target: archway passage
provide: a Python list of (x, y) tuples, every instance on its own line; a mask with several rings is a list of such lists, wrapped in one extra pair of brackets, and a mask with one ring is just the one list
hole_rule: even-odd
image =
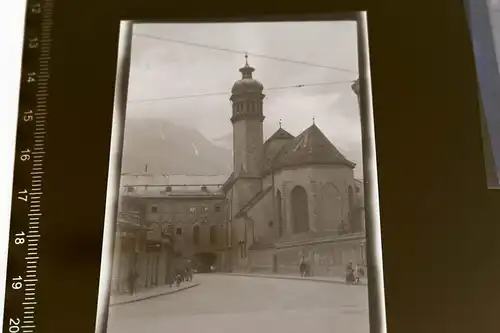
[(282, 199), (281, 192), (278, 190), (276, 194), (276, 204), (278, 228), (278, 237), (280, 237), (283, 235), (284, 229), (283, 225), (282, 208)]
[(342, 220), (342, 202), (341, 193), (335, 185), (329, 183), (324, 185), (321, 191), (321, 211), (320, 226), (319, 226), (321, 230), (337, 230), (339, 227)]
[(309, 231), (309, 221), (308, 200), (307, 193), (302, 186), (296, 186), (291, 193), (291, 197), (293, 229), (293, 233), (301, 233)]
[(198, 272), (202, 273), (211, 272), (210, 267), (215, 265), (217, 257), (215, 253), (207, 252), (203, 252), (195, 255), (196, 261), (196, 268)]

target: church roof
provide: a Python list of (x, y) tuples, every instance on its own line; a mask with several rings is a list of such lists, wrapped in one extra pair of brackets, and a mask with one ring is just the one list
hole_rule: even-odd
[(322, 164), (345, 165), (354, 169), (355, 164), (342, 155), (339, 150), (335, 147), (315, 124), (313, 124), (293, 140), (285, 145), (276, 155), (273, 159), (271, 164), (273, 169), (295, 166), (318, 164)]
[(293, 139), (294, 137), (294, 136), (282, 128), (280, 127), (272, 136), (268, 138), (267, 142), (278, 139)]

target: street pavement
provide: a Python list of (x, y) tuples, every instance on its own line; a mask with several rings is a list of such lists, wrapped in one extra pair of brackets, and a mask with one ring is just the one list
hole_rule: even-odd
[(117, 305), (110, 308), (107, 333), (163, 333), (168, 332), (189, 333), (193, 332), (210, 333), (328, 333), (332, 332), (347, 333), (369, 333), (368, 310), (368, 296), (366, 286), (325, 283), (307, 280), (279, 279), (211, 274), (195, 275), (194, 280), (199, 286), (176, 293), (127, 304)]
[(178, 288), (175, 284), (172, 286), (165, 285), (154, 288), (142, 290), (138, 290), (137, 292), (132, 295), (128, 294), (124, 294), (114, 295), (110, 297), (110, 306), (113, 306), (140, 301), (156, 297), (174, 293), (182, 291), (186, 289), (192, 288), (197, 286), (199, 284), (192, 282), (183, 282)]

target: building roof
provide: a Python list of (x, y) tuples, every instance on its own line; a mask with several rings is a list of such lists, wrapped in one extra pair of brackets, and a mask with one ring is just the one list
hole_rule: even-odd
[(221, 175), (208, 176), (202, 175), (169, 175), (147, 174), (123, 174), (121, 179), (120, 194), (125, 194), (133, 196), (156, 197), (161, 197), (176, 196), (181, 197), (200, 196), (209, 197), (223, 195), (222, 186), (227, 180), (227, 175)]
[(157, 185), (190, 185), (197, 186), (215, 184), (223, 184), (227, 179), (229, 175), (181, 175), (159, 174), (149, 174), (145, 173), (141, 174), (125, 173), (121, 175), (121, 186), (148, 185), (152, 186)]
[(293, 139), (294, 137), (294, 136), (282, 128), (280, 127), (273, 135), (266, 140), (266, 143), (273, 140), (280, 139)]
[(281, 142), (285, 145), (286, 141), (294, 140), (294, 136), (285, 130), (280, 127), (272, 136), (268, 138), (264, 144), (263, 149), (264, 151), (262, 165), (262, 170), (264, 174), (270, 172), (271, 168), (271, 163), (273, 159), (276, 155), (277, 151), (270, 148), (272, 143), (277, 142)]
[(235, 179), (234, 178), (234, 173), (233, 171), (223, 184), (222, 187), (222, 189), (223, 191), (227, 191), (232, 185)]
[(342, 155), (338, 149), (334, 146), (317, 126), (313, 124), (292, 141), (288, 143), (276, 154), (271, 163), (271, 168), (276, 169), (287, 167), (309, 165), (322, 165), (326, 164), (335, 165), (344, 165), (354, 169), (355, 164)]

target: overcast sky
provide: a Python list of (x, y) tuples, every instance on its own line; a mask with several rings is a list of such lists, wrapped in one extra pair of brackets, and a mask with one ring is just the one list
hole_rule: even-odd
[[(333, 82), (343, 82), (336, 84), (264, 91), (265, 137), (269, 136), (278, 128), (279, 119), (283, 119), (283, 127), (291, 133), (297, 135), (312, 124), (313, 116), (318, 126), (342, 152), (357, 163), (361, 163), (361, 134), (357, 99), (350, 87), (350, 81), (357, 79), (358, 63), (356, 33), (356, 24), (352, 22), (281, 22), (273, 23), (162, 24), (147, 24), (135, 25), (132, 47), (132, 61), (129, 86), (127, 117), (166, 117), (178, 123), (195, 127), (209, 139), (216, 139), (231, 132), (229, 91), (235, 81), (242, 77), (238, 70), (244, 63), (244, 53), (249, 52), (249, 64), (256, 69), (254, 76), (267, 88), (283, 87)], [(211, 46), (240, 52), (229, 52), (151, 38), (143, 35)], [(168, 99), (160, 101), (138, 102), (143, 100), (175, 97), (212, 93), (223, 93), (219, 95), (194, 98)], [(261, 55), (318, 65), (299, 64), (256, 56)], [(320, 66), (340, 68), (346, 71), (340, 71)]]

